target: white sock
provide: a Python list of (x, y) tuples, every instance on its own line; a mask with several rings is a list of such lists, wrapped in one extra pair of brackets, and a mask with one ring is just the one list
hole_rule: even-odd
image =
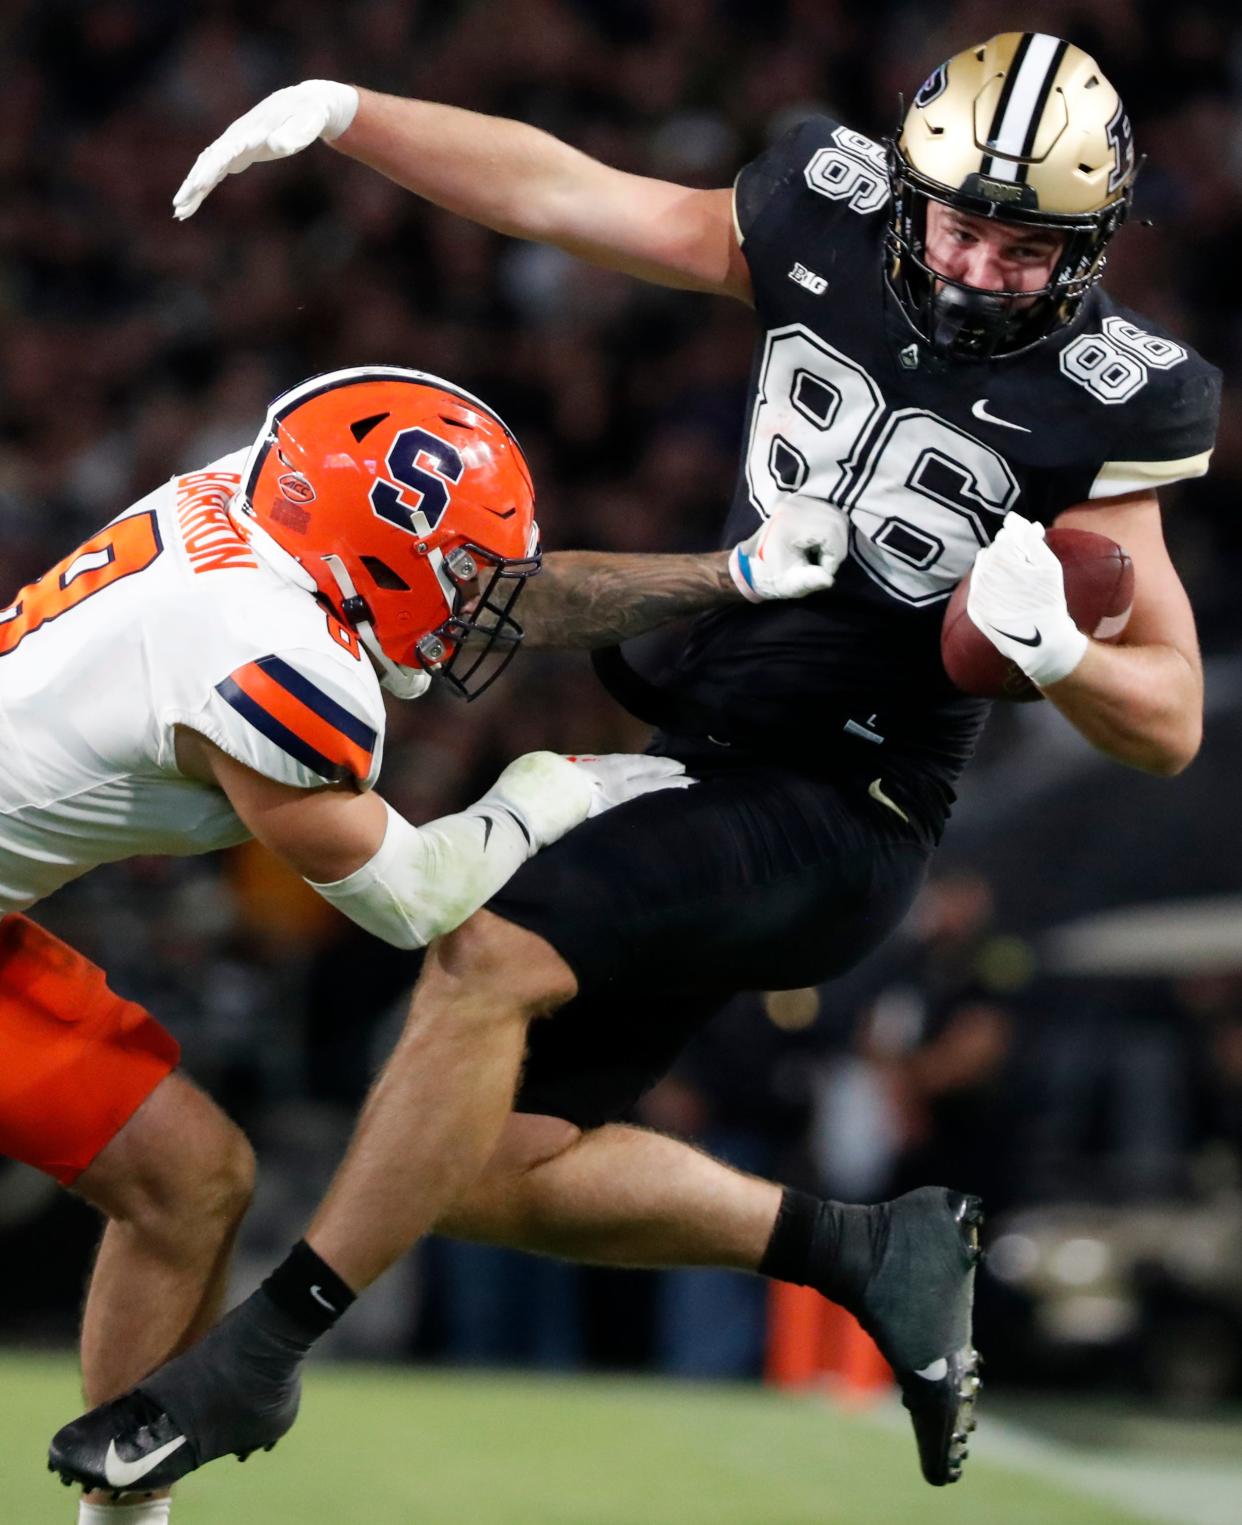
[(98, 1504), (81, 1502), (77, 1525), (169, 1525), (171, 1498), (164, 1497), (156, 1499), (114, 1504)]

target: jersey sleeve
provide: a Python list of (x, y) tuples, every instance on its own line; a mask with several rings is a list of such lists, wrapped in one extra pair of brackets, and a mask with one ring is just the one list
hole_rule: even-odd
[(859, 134), (850, 133), (831, 117), (819, 115), (806, 119), (789, 130), (739, 171), (734, 184), (734, 219), (739, 242), (745, 248), (746, 240), (763, 231), (765, 220), (808, 190), (813, 165), (820, 155), (833, 150), (835, 135), (842, 135), (863, 142)]
[(750, 273), (756, 306), (762, 315), (785, 295), (789, 280), (818, 296), (831, 284), (856, 277), (857, 270), (872, 257), (876, 218), (890, 200), (885, 153), (881, 145), (831, 118), (820, 114), (802, 121), (741, 170), (735, 182), (733, 202), (736, 235)]
[(786, 132), (764, 151), (740, 170), (734, 182), (733, 197), (734, 220), (739, 242), (744, 244), (773, 200), (794, 183), (807, 156), (801, 152), (800, 145), (805, 135), (806, 123), (801, 123)]
[(1216, 437), (1221, 401), (1221, 373), (1192, 352), (1184, 352), (1186, 358), (1173, 368), (1153, 377), (1141, 395), (1141, 403), (1126, 410), (1128, 416), (1109, 444), (1109, 458), (1100, 465), (1088, 496), (1097, 499), (1156, 489), (1206, 474)]
[(264, 776), (295, 787), (314, 788), (349, 782), (360, 790), (370, 789), (379, 777), (385, 720), (379, 685), (362, 680), (369, 670), (351, 671), (320, 652), (304, 649), (265, 655), (240, 665), (214, 684), (200, 712), (182, 720), (238, 760)]

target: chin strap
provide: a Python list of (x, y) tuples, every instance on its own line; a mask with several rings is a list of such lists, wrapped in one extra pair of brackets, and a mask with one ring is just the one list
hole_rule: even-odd
[[(317, 597), (319, 590), (313, 578), (300, 561), (288, 552), (259, 524), (247, 512), (244, 497), (239, 492), (228, 506), (229, 517), (238, 531), (261, 559), (282, 577)], [(420, 697), (431, 685), (432, 675), (425, 670), (405, 667), (392, 661), (382, 649), (369, 618), (364, 614), (349, 620), (378, 673), (382, 686), (398, 698), (409, 699)], [(340, 592), (343, 606), (353, 599), (365, 610), (365, 604), (360, 598), (344, 563), (333, 554), (322, 557)]]
[(332, 553), (321, 557), (341, 593), (342, 609), (374, 664), (383, 687), (400, 699), (414, 699), (424, 694), (431, 685), (433, 675), (420, 668), (412, 668), (393, 662), (382, 649), (366, 610), (366, 604), (360, 597), (343, 561)]

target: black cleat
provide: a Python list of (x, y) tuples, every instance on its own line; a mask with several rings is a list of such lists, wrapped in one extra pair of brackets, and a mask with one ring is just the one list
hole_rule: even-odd
[(138, 1389), (94, 1410), (62, 1429), (55, 1437), (49, 1451), (49, 1467), (58, 1472), (63, 1483), (77, 1482), (88, 1488), (109, 1492), (116, 1498), (126, 1491), (149, 1491), (165, 1487), (198, 1464), (188, 1439), (159, 1403)]
[(197, 1345), (160, 1368), (130, 1393), (96, 1408), (58, 1431), (49, 1448), (49, 1468), (89, 1489), (118, 1493), (162, 1489), (216, 1457), (235, 1454), (242, 1459), (256, 1449), (270, 1450), (295, 1422), (300, 1396), (300, 1362), (310, 1342), (303, 1331), (260, 1291), (235, 1309)]
[(974, 1405), (980, 1387), (980, 1358), (973, 1347), (971, 1328), (975, 1269), (980, 1257), (978, 1235), (983, 1219), (981, 1199), (941, 1188), (921, 1188), (871, 1210), (880, 1215), (875, 1236), (876, 1260), (858, 1305), (851, 1308), (892, 1367), (913, 1423), (923, 1477), (931, 1485), (942, 1486), (960, 1479), (969, 1437), (975, 1428)]

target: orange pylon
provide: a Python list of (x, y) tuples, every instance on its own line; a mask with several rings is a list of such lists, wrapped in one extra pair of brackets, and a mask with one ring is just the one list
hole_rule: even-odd
[(850, 1401), (866, 1401), (891, 1387), (892, 1372), (870, 1337), (850, 1314), (809, 1288), (774, 1281), (770, 1288), (765, 1380), (777, 1386), (804, 1386), (822, 1382)]

